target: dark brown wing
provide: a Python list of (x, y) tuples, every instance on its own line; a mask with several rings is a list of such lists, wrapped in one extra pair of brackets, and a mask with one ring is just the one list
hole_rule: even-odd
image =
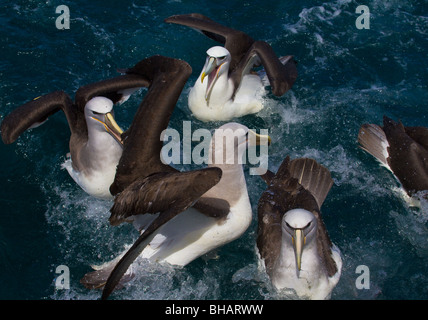
[(109, 220), (112, 225), (117, 225), (125, 221), (127, 217), (137, 214), (154, 213), (162, 212), (173, 206), (177, 207), (176, 203), (181, 201), (188, 206), (192, 205), (196, 201), (207, 191), (219, 181), (222, 174), (221, 168), (207, 168), (201, 170), (185, 172), (164, 172), (158, 173), (136, 180), (120, 193), (116, 196), (113, 207), (111, 209), (111, 215)]
[(64, 91), (57, 91), (41, 96), (13, 110), (10, 114), (6, 116), (1, 125), (1, 133), (3, 141), (6, 145), (12, 143), (25, 131), (31, 127), (42, 123), (47, 120), (48, 117), (62, 109), (67, 118), (71, 131), (78, 131), (82, 125), (85, 126), (85, 120), (78, 115), (77, 111), (70, 98)]
[(271, 188), (269, 187), (262, 195), (258, 203), (258, 222), (257, 245), (260, 256), (264, 261), (267, 273), (270, 275), (275, 262), (280, 253), (282, 237), (281, 223), (284, 212), (280, 205), (274, 202), (274, 194), (270, 192)]
[(202, 197), (192, 206), (201, 213), (209, 217), (218, 218), (223, 218), (227, 216), (230, 212), (230, 203), (223, 199), (208, 197)]
[(276, 175), (272, 172), (273, 171), (267, 170), (265, 174), (259, 176), (265, 181), (265, 182), (268, 186), (269, 185), (275, 176)]
[[(84, 120), (84, 125), (79, 125), (79, 128), (78, 134), (72, 134), (71, 139), (74, 141), (83, 139), (87, 139), (87, 126), (84, 117), (84, 109), (87, 102), (97, 96), (102, 96), (110, 99), (115, 104), (124, 98), (124, 90), (131, 89), (137, 89), (142, 87), (146, 87), (149, 85), (149, 81), (141, 75), (122, 75), (114, 78), (103, 80), (80, 87), (77, 91), (75, 97), (75, 106), (78, 118)], [(73, 145), (81, 145), (81, 143), (70, 143), (70, 150)], [(73, 156), (74, 150), (71, 150)], [(83, 122), (80, 119), (79, 123)]]
[(256, 41), (251, 46), (244, 57), (233, 71), (230, 76), (234, 82), (236, 87), (238, 86), (243, 76), (248, 73), (253, 66), (257, 56), (265, 70), (272, 88), (272, 92), (277, 96), (281, 96), (291, 88), (296, 80), (298, 75), (296, 63), (292, 56), (288, 56), (284, 64), (280, 60), (269, 44), (263, 41)]
[(419, 126), (417, 127), (405, 127), (405, 132), (414, 140), (427, 150), (428, 150), (428, 128)]
[(109, 189), (114, 196), (119, 193), (136, 180), (142, 177), (146, 177), (154, 173), (163, 172), (173, 172), (177, 170), (161, 162), (160, 155), (163, 143), (160, 139), (162, 131), (168, 127), (169, 121), (177, 101), (186, 82), (192, 71), (191, 67), (184, 61), (160, 56), (154, 56), (141, 61), (127, 71), (128, 75), (137, 75), (142, 76), (149, 81), (149, 88), (135, 115), (132, 123), (128, 130), (122, 135), (124, 141), (123, 146), (123, 153), (118, 165), (114, 182)]
[(187, 172), (161, 173), (152, 175), (139, 181), (136, 181), (116, 197), (115, 204), (111, 210), (112, 214), (109, 221), (117, 222), (122, 220), (132, 214), (149, 212), (154, 213), (159, 212), (159, 216), (151, 223), (134, 244), (121, 259), (115, 267), (109, 277), (103, 291), (102, 299), (106, 299), (111, 293), (119, 282), (121, 278), (128, 268), (144, 249), (148, 242), (147, 240), (149, 236), (174, 217), (188, 208), (206, 192), (219, 182), (222, 174), (221, 168), (207, 168), (199, 170)]
[(114, 102), (112, 103), (116, 103), (122, 99), (123, 95), (123, 90), (135, 88), (148, 87), (149, 81), (145, 77), (138, 75), (124, 75), (109, 79), (108, 79), (93, 83), (80, 87), (77, 91), (75, 96), (75, 100), (76, 104), (81, 112), (83, 112), (85, 106), (88, 101), (97, 96), (102, 96), (108, 98)]
[(428, 151), (410, 137), (406, 132), (401, 122), (397, 123), (386, 117), (384, 117), (384, 124), (383, 128), (389, 144), (388, 151), (389, 156), (387, 160), (390, 167), (405, 189), (410, 194), (416, 191), (428, 190)]
[(84, 116), (84, 107), (89, 100), (96, 96), (103, 96), (109, 98), (115, 103), (119, 101), (123, 96), (123, 90), (134, 88), (145, 87), (149, 85), (149, 81), (145, 78), (139, 75), (132, 74), (117, 77), (93, 83), (80, 87), (76, 93), (75, 100), (76, 104), (73, 104), (69, 96), (64, 91), (58, 91), (47, 94), (30, 101), (16, 109), (4, 119), (1, 126), (2, 136), (4, 143), (8, 144), (13, 142), (26, 130), (31, 127), (44, 122), (51, 115), (61, 110), (65, 113), (71, 132), (73, 139), (83, 140), (87, 140), (87, 128)]
[(199, 30), (207, 36), (214, 40), (219, 42), (225, 46), (225, 47), (230, 53), (232, 57), (230, 68), (232, 70), (236, 67), (253, 43), (255, 41), (244, 32), (224, 26), (200, 14), (192, 13), (193, 14), (175, 15), (165, 19), (165, 22), (183, 25)]

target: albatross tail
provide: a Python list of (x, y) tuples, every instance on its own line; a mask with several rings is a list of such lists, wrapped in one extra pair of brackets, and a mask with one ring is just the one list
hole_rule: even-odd
[(389, 144), (385, 133), (381, 127), (377, 125), (373, 124), (363, 124), (360, 129), (358, 136), (358, 142), (363, 150), (367, 152), (377, 159), (382, 165), (391, 170), (389, 166), (387, 161), (388, 155), (388, 149)]

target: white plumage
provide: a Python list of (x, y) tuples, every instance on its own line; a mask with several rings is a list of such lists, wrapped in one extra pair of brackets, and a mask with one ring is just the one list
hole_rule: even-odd
[(228, 50), (220, 46), (215, 46), (208, 50), (205, 64), (199, 77), (190, 91), (188, 99), (189, 108), (195, 117), (203, 121), (228, 121), (234, 118), (259, 112), (263, 107), (263, 99), (265, 92), (264, 86), (259, 75), (246, 72), (243, 76), (240, 84), (235, 93), (235, 87), (233, 82), (229, 77), (229, 68), (231, 60), (231, 56)]
[[(282, 222), (282, 238), (280, 254), (271, 277), (272, 283), (277, 289), (287, 293), (293, 292), (301, 298), (312, 299), (329, 299), (333, 289), (337, 284), (341, 276), (342, 260), (339, 249), (334, 245), (332, 247), (332, 256), (337, 266), (338, 270), (332, 277), (329, 277), (319, 256), (316, 238), (317, 228), (317, 221), (314, 215), (309, 211), (302, 209), (294, 209), (287, 212), (284, 216)], [(301, 232), (301, 239), (298, 238), (297, 232)], [(296, 263), (296, 255), (300, 257)]]
[[(76, 170), (73, 165), (73, 159), (69, 158), (63, 163), (62, 167), (66, 169), (75, 182), (86, 192), (91, 195), (103, 199), (113, 199), (109, 189), (114, 180), (116, 172), (116, 168), (123, 151), (122, 144), (118, 142), (120, 138), (107, 127), (106, 120), (112, 122), (113, 103), (110, 99), (103, 97), (93, 97), (85, 106), (85, 118), (88, 129), (88, 139), (78, 154), (79, 170)], [(118, 132), (123, 132), (114, 121), (114, 124)]]

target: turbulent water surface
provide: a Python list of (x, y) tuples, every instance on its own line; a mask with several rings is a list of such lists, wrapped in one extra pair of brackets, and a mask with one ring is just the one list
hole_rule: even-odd
[[(372, 157), (357, 147), (358, 128), (365, 122), (381, 124), (383, 114), (412, 126), (427, 126), (427, 5), (422, 1), (365, 1), (370, 11), (370, 29), (357, 29), (356, 24), (358, 2), (349, 0), (325, 1), (136, 1), (30, 1), (3, 2), (0, 6), (0, 120), (18, 106), (42, 94), (61, 89), (73, 97), (79, 86), (118, 75), (116, 69), (132, 66), (141, 59), (156, 54), (185, 59), (194, 69), (173, 114), (170, 125), (181, 133), (183, 120), (192, 120), (192, 129), (202, 128), (213, 129), (222, 124), (218, 122), (203, 123), (192, 117), (187, 106), (187, 94), (203, 66), (206, 50), (216, 42), (189, 28), (164, 24), (163, 19), (174, 14), (198, 12), (270, 44), (278, 55), (293, 54), (298, 62), (299, 77), (293, 88), (280, 98), (267, 94), (262, 112), (235, 120), (255, 129), (268, 129), (273, 142), (269, 150), (269, 168), (275, 172), (285, 156), (313, 158), (331, 170), (334, 184), (322, 208), (323, 216), (332, 241), (340, 248), (343, 256), (342, 276), (331, 298), (337, 300), (362, 299), (428, 299), (428, 203), (422, 202), (420, 208), (410, 207), (396, 179)], [(83, 192), (61, 166), (68, 151), (69, 130), (63, 113), (57, 113), (45, 124), (24, 134), (12, 145), (0, 144), (1, 182), (0, 205), (0, 299), (99, 299), (100, 291), (88, 291), (78, 282), (93, 264), (100, 264), (113, 258), (134, 242), (138, 235), (131, 225), (109, 226), (108, 219), (112, 202), (94, 199)], [(257, 201), (266, 187), (260, 177), (251, 175), (247, 165), (245, 170), (254, 219), (242, 237), (182, 268), (139, 261), (133, 267), (136, 277), (122, 289), (113, 293), (112, 299), (235, 299), (254, 300), (277, 299), (266, 276), (258, 268), (255, 241), (257, 233)], [(124, 129), (128, 126), (146, 90), (142, 89), (123, 105), (115, 109), (117, 121)], [(70, 289), (55, 289), (56, 268), (61, 265), (69, 267)], [(58, 5), (67, 5), (70, 11), (70, 29), (60, 30), (56, 27)], [(370, 281), (367, 288), (356, 287), (359, 265), (368, 266)]]

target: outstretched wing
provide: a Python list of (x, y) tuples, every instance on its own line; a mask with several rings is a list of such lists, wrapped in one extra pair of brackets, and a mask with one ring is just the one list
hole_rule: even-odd
[(144, 76), (132, 74), (134, 75), (124, 75), (89, 84), (81, 87), (77, 91), (75, 97), (75, 101), (78, 108), (82, 113), (87, 102), (97, 96), (102, 96), (110, 99), (115, 104), (119, 102), (122, 103), (128, 99), (131, 93), (140, 88), (149, 86), (149, 81)]
[(22, 105), (14, 110), (8, 115), (6, 116), (1, 125), (1, 131), (2, 139), (5, 144), (13, 143), (23, 132), (30, 128), (38, 126), (48, 119), (48, 117), (60, 110), (63, 110), (67, 118), (71, 130), (73, 130), (79, 119), (71, 99), (64, 91), (56, 91), (39, 97)]
[(290, 89), (296, 81), (298, 73), (295, 60), (292, 56), (287, 56), (282, 59), (283, 61), (279, 59), (269, 44), (263, 41), (254, 42), (238, 65), (233, 71), (230, 76), (234, 82), (236, 87), (238, 86), (243, 76), (250, 72), (256, 62), (260, 62), (263, 66), (265, 70), (274, 95), (280, 96)]
[(175, 15), (165, 19), (165, 22), (183, 25), (199, 30), (209, 37), (223, 44), (227, 50), (231, 53), (232, 59), (230, 67), (231, 72), (230, 76), (235, 84), (236, 89), (239, 85), (244, 74), (247, 74), (259, 61), (265, 68), (273, 93), (277, 96), (281, 96), (292, 87), (297, 77), (297, 72), (296, 63), (292, 56), (287, 56), (285, 60), (281, 62), (269, 44), (263, 41), (255, 41), (245, 33), (222, 25), (200, 14), (195, 13), (183, 15)]
[(30, 128), (38, 126), (48, 119), (47, 118), (62, 109), (65, 114), (72, 134), (77, 132), (77, 136), (82, 137), (87, 136), (87, 131), (86, 122), (84, 116), (84, 107), (89, 100), (96, 96), (103, 96), (111, 99), (114, 103), (121, 102), (127, 99), (132, 92), (141, 87), (148, 87), (149, 81), (141, 75), (131, 74), (133, 75), (125, 75), (89, 84), (81, 87), (77, 90), (74, 104), (68, 95), (62, 91), (56, 91), (39, 97), (19, 107), (10, 113), (3, 121), (1, 127), (3, 143), (9, 144), (13, 142), (25, 131)]
[(244, 56), (253, 43), (255, 41), (244, 32), (224, 26), (200, 14), (192, 13), (193, 14), (175, 15), (164, 20), (165, 22), (183, 25), (187, 26), (200, 31), (210, 38), (224, 45), (225, 47), (230, 53), (232, 57), (232, 61), (230, 67), (233, 70)]
[(221, 169), (213, 167), (187, 172), (160, 173), (149, 176), (141, 180), (137, 180), (116, 197), (114, 206), (112, 207), (110, 221), (113, 225), (119, 223), (131, 215), (138, 213), (147, 214), (159, 212), (159, 216), (151, 223), (133, 245), (121, 259), (115, 267), (109, 277), (104, 288), (102, 299), (106, 299), (111, 293), (119, 282), (121, 278), (128, 268), (144, 249), (150, 240), (150, 236), (163, 225), (182, 212), (194, 204), (204, 193), (210, 189), (220, 181), (222, 173)]
[[(166, 211), (169, 207), (173, 206), (183, 211), (189, 206), (199, 199), (203, 194), (217, 184), (221, 177), (222, 173), (221, 169), (213, 167), (194, 171), (184, 172), (163, 172), (154, 174), (135, 181), (119, 194), (116, 196), (113, 207), (111, 209), (111, 215), (109, 220), (112, 225), (117, 225), (125, 221), (129, 216), (137, 214), (156, 213)], [(186, 208), (178, 208), (180, 202), (184, 203)]]
[(160, 138), (163, 131), (168, 127), (169, 121), (177, 101), (188, 78), (192, 71), (191, 67), (184, 61), (161, 56), (154, 56), (143, 60), (138, 63), (133, 67), (126, 71), (128, 75), (136, 75), (144, 77), (149, 83), (149, 89), (139, 107), (129, 128), (122, 136), (124, 142), (123, 147), (123, 153), (118, 165), (114, 182), (110, 188), (110, 192), (114, 195), (119, 193), (136, 180), (142, 177), (146, 177), (154, 173), (161, 172), (173, 172), (177, 170), (161, 162), (160, 155), (163, 144)]

